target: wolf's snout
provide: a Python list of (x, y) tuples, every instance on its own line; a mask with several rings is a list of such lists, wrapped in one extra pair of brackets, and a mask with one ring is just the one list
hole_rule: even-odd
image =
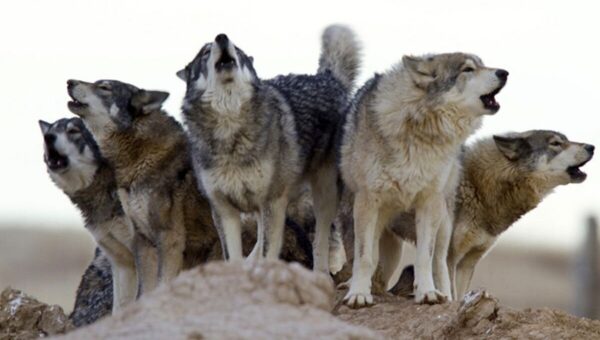
[(68, 81), (67, 79), (67, 84), (68, 88), (71, 88), (77, 85), (78, 83), (79, 85), (79, 81), (73, 79), (69, 79)]
[(593, 155), (595, 148), (595, 146), (590, 144), (586, 144), (584, 147), (585, 150), (591, 155)]
[(498, 69), (495, 73), (498, 78), (503, 81), (506, 81), (509, 74), (509, 72), (503, 69)]
[(226, 34), (220, 33), (222, 34), (217, 35), (215, 39), (215, 41), (219, 46), (222, 49), (226, 49), (228, 45), (229, 40)]
[(44, 140), (47, 145), (51, 145), (55, 142), (56, 138), (56, 136), (52, 134), (47, 134), (45, 135), (44, 136)]

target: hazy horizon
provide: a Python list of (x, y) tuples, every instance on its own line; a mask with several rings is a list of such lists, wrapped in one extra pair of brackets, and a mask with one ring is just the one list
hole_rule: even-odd
[[(557, 1), (521, 1), (396, 2), (374, 1), (359, 3), (345, 1), (288, 3), (275, 1), (259, 2), (229, 1), (226, 6), (217, 3), (148, 1), (144, 2), (122, 1), (84, 2), (59, 0), (55, 1), (21, 1), (0, 4), (0, 28), (4, 32), (0, 52), (0, 72), (4, 77), (0, 85), (5, 111), (0, 147), (4, 165), (0, 171), (0, 227), (15, 225), (38, 225), (49, 228), (80, 227), (82, 223), (78, 212), (48, 178), (42, 159), (42, 141), (37, 119), (51, 121), (71, 115), (67, 109), (66, 79), (74, 78), (92, 81), (103, 78), (119, 79), (144, 88), (166, 90), (171, 94), (164, 107), (178, 119), (185, 84), (174, 75), (191, 60), (203, 44), (222, 32), (254, 58), (258, 74), (265, 79), (283, 73), (311, 73), (316, 70), (322, 29), (330, 23), (345, 23), (355, 30), (363, 46), (363, 63), (359, 84), (377, 72), (385, 71), (407, 54), (462, 51), (478, 54), (488, 66), (506, 68), (510, 73), (507, 87), (496, 97), (502, 106), (498, 114), (485, 118), (484, 125), (473, 138), (478, 138), (496, 133), (534, 129), (553, 129), (564, 133), (572, 140), (600, 145), (599, 129), (595, 123), (596, 106), (591, 101), (598, 92), (600, 54), (595, 42), (600, 28), (597, 16), (600, 5), (592, 1), (569, 6)], [(600, 162), (593, 160), (582, 169), (590, 175), (585, 183), (561, 187), (505, 234), (505, 239), (531, 245), (553, 246), (572, 249), (581, 239), (586, 214), (600, 212), (595, 193), (600, 186)]]

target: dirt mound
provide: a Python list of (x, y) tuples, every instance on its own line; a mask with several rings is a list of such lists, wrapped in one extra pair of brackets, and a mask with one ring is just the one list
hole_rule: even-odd
[(306, 339), (324, 338), (339, 339), (376, 339), (382, 336), (366, 328), (354, 326), (339, 320), (330, 314), (335, 296), (332, 282), (325, 275), (312, 273), (298, 264), (288, 264), (278, 261), (265, 261), (254, 264), (213, 262), (183, 273), (169, 284), (161, 286), (134, 304), (125, 308), (111, 317), (103, 319), (92, 325), (67, 334), (63, 339), (94, 339), (117, 338), (140, 339), (234, 339), (279, 339), (283, 338)]
[[(105, 318), (89, 326), (68, 333), (63, 339), (93, 339), (118, 338), (151, 339), (190, 339), (213, 338), (226, 339), (265, 338), (374, 339), (379, 338), (402, 339), (428, 338), (443, 339), (600, 339), (600, 322), (571, 316), (564, 312), (546, 308), (518, 310), (500, 306), (497, 300), (483, 291), (474, 291), (461, 301), (439, 305), (417, 305), (410, 299), (389, 295), (376, 297), (376, 306), (357, 310), (349, 309), (340, 303), (345, 291), (334, 292), (331, 282), (326, 276), (313, 273), (297, 264), (288, 264), (278, 261), (253, 264), (214, 262), (185, 272), (172, 282), (159, 288), (111, 317)], [(7, 289), (0, 298), (0, 339), (26, 339), (62, 333), (72, 328), (60, 307), (44, 305), (18, 291)]]
[(40, 302), (33, 298), (26, 295), (20, 291), (9, 288), (6, 288), (0, 296), (0, 339), (31, 339), (51, 335), (61, 334), (73, 328), (61, 307), (54, 305), (48, 305)]
[[(500, 306), (497, 300), (483, 291), (472, 291), (463, 301), (437, 305), (417, 305), (412, 300), (399, 297), (387, 296), (376, 299), (377, 304), (370, 308), (353, 310), (343, 306), (336, 311), (338, 318), (353, 324), (367, 327), (376, 331), (387, 338), (400, 339), (430, 338), (441, 339), (600, 339), (600, 321), (574, 317), (564, 312), (546, 308), (518, 310)], [(341, 291), (338, 296), (343, 296)]]

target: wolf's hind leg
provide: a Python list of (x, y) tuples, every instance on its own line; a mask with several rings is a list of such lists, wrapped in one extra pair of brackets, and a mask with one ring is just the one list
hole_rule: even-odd
[(329, 249), (330, 247), (329, 240), (331, 232), (331, 226), (335, 218), (338, 209), (339, 197), (337, 183), (338, 174), (334, 163), (326, 165), (319, 171), (314, 174), (311, 179), (311, 188), (313, 200), (313, 207), (316, 220), (315, 233), (313, 244), (314, 271), (315, 270), (325, 273), (329, 273)]
[(379, 250), (382, 273), (382, 278), (385, 290), (387, 288), (392, 277), (400, 265), (402, 253), (403, 241), (395, 234), (385, 227), (379, 242), (380, 245)]

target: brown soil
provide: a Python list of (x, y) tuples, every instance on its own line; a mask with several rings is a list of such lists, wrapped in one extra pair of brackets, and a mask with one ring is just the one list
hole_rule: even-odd
[[(289, 265), (279, 262), (264, 262), (253, 266), (231, 263), (213, 263), (188, 271), (169, 284), (160, 287), (138, 302), (95, 324), (67, 334), (68, 339), (91, 339), (129, 337), (144, 339), (239, 338), (308, 338), (362, 339), (375, 338), (410, 339), (600, 339), (600, 322), (572, 316), (564, 312), (547, 308), (518, 310), (499, 305), (498, 300), (481, 290), (469, 294), (463, 301), (436, 305), (417, 305), (412, 300), (389, 295), (378, 297), (374, 307), (352, 310), (338, 303), (334, 308), (334, 301), (340, 301), (344, 291), (334, 292), (330, 281), (324, 276), (310, 272), (297, 265)], [(0, 299), (0, 339), (31, 339), (42, 336), (62, 333), (72, 328), (60, 307), (46, 305), (15, 290), (5, 290)]]

